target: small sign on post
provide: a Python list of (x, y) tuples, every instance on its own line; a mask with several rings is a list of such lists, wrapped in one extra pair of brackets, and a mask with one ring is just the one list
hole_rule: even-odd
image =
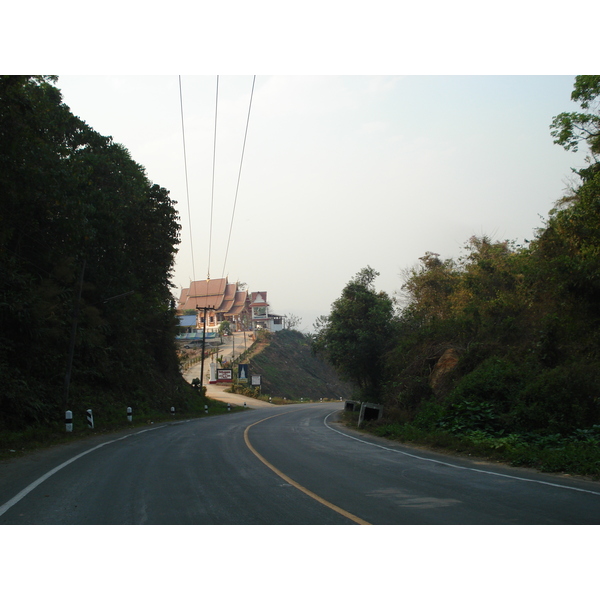
[(241, 383), (245, 383), (248, 381), (249, 365), (247, 364), (238, 364), (238, 382)]

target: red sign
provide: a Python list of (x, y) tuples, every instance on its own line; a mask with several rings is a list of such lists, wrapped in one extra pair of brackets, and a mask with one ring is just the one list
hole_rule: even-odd
[(232, 382), (233, 380), (233, 371), (230, 369), (217, 369), (217, 382)]

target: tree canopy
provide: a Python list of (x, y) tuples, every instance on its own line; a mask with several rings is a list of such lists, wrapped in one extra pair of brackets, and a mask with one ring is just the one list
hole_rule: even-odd
[(380, 274), (368, 266), (360, 271), (344, 288), (340, 298), (333, 303), (330, 315), (319, 319), (315, 325), (316, 333), (313, 344), (314, 350), (324, 356), (336, 370), (341, 378), (354, 384), (362, 393), (363, 398), (377, 400), (383, 376), (383, 358), (392, 340), (394, 307), (392, 299), (384, 292), (376, 292), (373, 281)]
[(551, 133), (556, 143), (568, 150), (575, 151), (579, 149), (579, 143), (583, 141), (587, 144), (592, 155), (600, 155), (600, 120), (598, 96), (600, 96), (600, 75), (582, 75), (576, 77), (571, 99), (579, 104), (583, 112), (564, 112), (554, 117), (551, 127)]
[[(115, 390), (139, 390), (158, 373), (179, 374), (174, 344), (174, 313), (170, 282), (180, 230), (176, 210), (167, 190), (149, 181), (143, 168), (132, 159), (127, 149), (98, 133), (73, 114), (63, 102), (55, 77), (1, 76), (0, 87), (0, 373), (4, 388), (0, 391), (0, 425), (44, 422), (59, 417), (74, 308), (79, 309), (73, 369), (74, 404), (94, 386)], [(77, 304), (79, 280), (83, 272), (81, 299)]]

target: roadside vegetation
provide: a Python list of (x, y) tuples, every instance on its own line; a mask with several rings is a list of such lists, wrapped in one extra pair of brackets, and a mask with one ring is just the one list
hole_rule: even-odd
[(179, 414), (203, 414), (204, 403), (181, 376), (175, 344), (176, 327), (175, 306), (170, 283), (180, 228), (177, 213), (167, 190), (148, 180), (143, 167), (133, 161), (127, 149), (93, 130), (64, 104), (54, 76), (0, 76), (0, 188), (2, 192), (0, 231), (0, 447), (18, 446), (15, 435), (34, 440), (64, 432), (65, 410), (73, 411), (73, 420), (85, 429), (85, 411), (92, 408), (98, 429), (125, 420), (126, 408), (132, 406), (134, 418), (154, 420), (169, 415), (173, 405)]
[(329, 314), (317, 320), (313, 348), (335, 367), (340, 375), (358, 387), (354, 398), (383, 404), (385, 419), (365, 425), (373, 433), (408, 442), (418, 443), (502, 460), (514, 465), (600, 477), (600, 165), (597, 160), (600, 152), (600, 76), (577, 76), (572, 99), (580, 104), (581, 112), (559, 114), (550, 125), (554, 141), (570, 151), (585, 143), (589, 150), (586, 168), (576, 171), (579, 181), (556, 205), (525, 247), (509, 240), (495, 241), (486, 236), (469, 238), (458, 258), (444, 258), (428, 250), (416, 266), (406, 271), (400, 293), (394, 299), (374, 288), (377, 272), (368, 266), (347, 284)]
[(81, 410), (74, 414), (72, 432), (66, 432), (64, 423), (37, 424), (18, 430), (3, 429), (0, 433), (0, 460), (15, 457), (31, 451), (109, 433), (133, 431), (156, 424), (216, 416), (238, 412), (245, 409), (233, 405), (228, 409), (227, 404), (222, 402), (205, 398), (196, 391), (189, 395), (188, 402), (183, 405), (178, 404), (174, 406), (175, 412), (171, 413), (170, 409), (160, 411), (155, 408), (139, 408), (133, 412), (131, 423), (127, 419), (125, 403), (121, 403), (117, 410), (106, 412), (103, 403), (95, 403), (93, 411), (94, 429), (88, 427), (85, 410)]

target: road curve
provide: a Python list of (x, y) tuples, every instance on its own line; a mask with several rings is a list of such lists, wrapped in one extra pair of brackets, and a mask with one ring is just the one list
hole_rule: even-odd
[(412, 449), (397, 443), (349, 430), (335, 423), (335, 414), (323, 415), (325, 409), (302, 413), (286, 413), (275, 419), (264, 420), (252, 428), (249, 437), (257, 451), (276, 468), (315, 494), (372, 524), (548, 524), (600, 524), (600, 483), (569, 477), (547, 475), (528, 469), (519, 469)]
[(275, 407), (160, 425), (107, 436), (99, 436), (0, 463), (0, 524), (507, 524), (600, 524), (600, 483), (541, 474), (528, 470), (497, 466), (421, 451), (345, 429), (335, 422), (341, 403), (321, 403)]
[(233, 405), (244, 406), (255, 409), (268, 408), (273, 406), (271, 403), (239, 394), (234, 394), (226, 391), (226, 387), (221, 385), (213, 384), (206, 384), (207, 391), (206, 394), (209, 398), (223, 402), (229, 403)]

